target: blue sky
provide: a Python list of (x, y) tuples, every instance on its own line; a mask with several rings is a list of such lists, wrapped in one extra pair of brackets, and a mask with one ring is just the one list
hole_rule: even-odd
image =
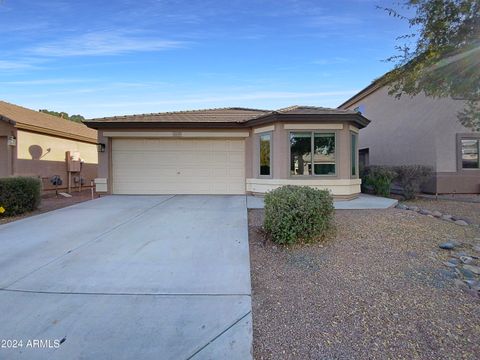
[(391, 6), (393, 1), (357, 0), (318, 1), (312, 0), (232, 0), (226, 1), (198, 0), (152, 0), (82, 1), (46, 0), (40, 1), (2, 0), (0, 7), (0, 99), (34, 109), (44, 108), (92, 117), (203, 108), (236, 106), (273, 109), (296, 104), (335, 107), (393, 66), (381, 61), (394, 53), (395, 37), (408, 31), (406, 24), (390, 17), (375, 6)]

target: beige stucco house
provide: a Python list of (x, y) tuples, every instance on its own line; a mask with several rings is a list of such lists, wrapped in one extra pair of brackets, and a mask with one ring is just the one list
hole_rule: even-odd
[(99, 154), (99, 177), (105, 180), (107, 193), (117, 194), (230, 194), (263, 193), (285, 184), (307, 185), (330, 190), (336, 198), (353, 198), (359, 194), (361, 181), (358, 175), (357, 140), (359, 130), (368, 125), (369, 121), (362, 115), (354, 111), (301, 106), (294, 106), (289, 108), (273, 111), (239, 108), (231, 108), (135, 115), (93, 119), (85, 122), (88, 126), (98, 130), (98, 141), (103, 149)]
[(72, 180), (72, 185), (75, 185), (74, 180), (83, 179), (86, 186), (97, 176), (98, 158), (97, 145), (97, 132), (81, 124), (15, 105), (0, 100), (0, 177), (19, 176), (32, 176), (41, 178), (44, 191), (55, 188), (50, 182), (52, 176), (57, 175), (62, 178), (63, 184), (60, 188), (66, 188), (68, 179), (66, 157), (67, 152), (78, 155), (83, 161), (80, 173), (71, 173), (77, 178)]
[(462, 126), (457, 119), (457, 113), (463, 109), (464, 102), (448, 98), (433, 98), (420, 95), (413, 97), (405, 95), (398, 99), (388, 95), (388, 87), (380, 85), (379, 79), (339, 106), (339, 109), (359, 111), (373, 122), (367, 128), (361, 129), (359, 142), (360, 162), (364, 164), (377, 165), (401, 165), (418, 164), (430, 166), (434, 169), (435, 175), (424, 187), (424, 191), (430, 193), (480, 193), (480, 165), (479, 161), (480, 135)]

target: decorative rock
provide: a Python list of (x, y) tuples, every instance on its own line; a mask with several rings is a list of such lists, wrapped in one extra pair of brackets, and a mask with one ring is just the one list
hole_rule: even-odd
[(454, 282), (455, 285), (459, 288), (464, 289), (468, 288), (468, 285), (467, 285), (462, 281), (458, 279), (457, 278)]
[(455, 224), (462, 226), (466, 226), (469, 224), (463, 220), (457, 220), (456, 219)]
[(480, 252), (480, 245), (475, 245), (473, 248), (474, 251), (479, 252)]
[(419, 211), (419, 208), (416, 206), (411, 206), (407, 208), (409, 209), (409, 210), (417, 212)]
[(472, 271), (465, 267), (470, 265), (464, 265), (464, 268), (459, 269), (460, 273), (467, 279), (474, 279), (474, 275)]
[(460, 256), (460, 259), (462, 263), (466, 264), (470, 264), (473, 260), (471, 257), (467, 256)]
[(420, 214), (425, 215), (432, 215), (432, 212), (426, 209), (420, 209), (419, 212)]
[(432, 218), (435, 218), (433, 215), (429, 214), (425, 216)]
[(438, 246), (442, 249), (447, 250), (453, 250), (455, 248), (455, 244), (452, 242), (446, 242), (441, 244)]
[(453, 221), (452, 218), (452, 216), (450, 215), (442, 215), (441, 218), (442, 219), (446, 221)]
[(453, 268), (457, 266), (457, 265), (451, 262), (447, 261), (442, 263), (445, 265), (445, 266)]
[(479, 286), (479, 282), (475, 280), (469, 279), (463, 281), (471, 288), (475, 288)]
[(433, 211), (432, 214), (434, 217), (440, 218), (442, 215), (439, 211)]
[(448, 262), (456, 266), (457, 265), (459, 264), (459, 260), (455, 258), (451, 258), (447, 260)]
[(409, 209), (408, 206), (399, 203), (399, 204), (396, 205), (396, 208), (403, 210), (407, 210)]
[(479, 266), (467, 265), (463, 265), (463, 269), (471, 272), (477, 275), (480, 275), (480, 268)]

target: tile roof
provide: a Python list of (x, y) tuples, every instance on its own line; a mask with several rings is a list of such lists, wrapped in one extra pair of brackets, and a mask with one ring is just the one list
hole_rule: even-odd
[(240, 123), (271, 113), (271, 111), (236, 107), (232, 107), (230, 108), (221, 108), (198, 110), (193, 110), (170, 112), (118, 116), (99, 118), (88, 120), (86, 122), (140, 122), (173, 122), (188, 123), (192, 122), (209, 123), (224, 122)]
[(349, 110), (334, 109), (321, 107), (305, 106), (300, 106), (296, 105), (274, 111), (235, 107), (229, 108), (222, 108), (171, 112), (118, 116), (99, 118), (87, 120), (86, 123), (116, 123), (129, 122), (176, 123), (243, 123), (266, 116), (276, 114), (309, 115), (351, 114), (357, 114)]
[(27, 129), (42, 133), (92, 142), (97, 142), (97, 131), (88, 127), (83, 124), (64, 119), (37, 111), (2, 101), (0, 101), (0, 120), (5, 120), (13, 122), (16, 127), (22, 129)]
[(276, 110), (277, 113), (285, 114), (304, 115), (318, 115), (339, 114), (356, 114), (356, 112), (349, 110), (338, 109), (321, 107), (309, 106), (303, 106), (296, 105)]

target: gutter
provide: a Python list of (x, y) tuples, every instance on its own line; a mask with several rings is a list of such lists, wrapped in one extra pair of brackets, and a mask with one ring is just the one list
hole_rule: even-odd
[(244, 129), (259, 125), (275, 122), (285, 122), (290, 121), (307, 122), (316, 122), (319, 120), (337, 122), (352, 122), (356, 124), (361, 128), (366, 127), (371, 121), (360, 114), (292, 114), (273, 113), (242, 122), (148, 122), (126, 121), (118, 122), (84, 121), (83, 123), (90, 128), (98, 130), (99, 129), (142, 128), (140, 129), (175, 128), (198, 129), (198, 130), (215, 128), (230, 129)]
[(13, 120), (9, 118), (2, 115), (0, 115), (0, 120), (2, 120), (6, 122), (11, 125), (15, 126), (16, 124), (17, 123)]

